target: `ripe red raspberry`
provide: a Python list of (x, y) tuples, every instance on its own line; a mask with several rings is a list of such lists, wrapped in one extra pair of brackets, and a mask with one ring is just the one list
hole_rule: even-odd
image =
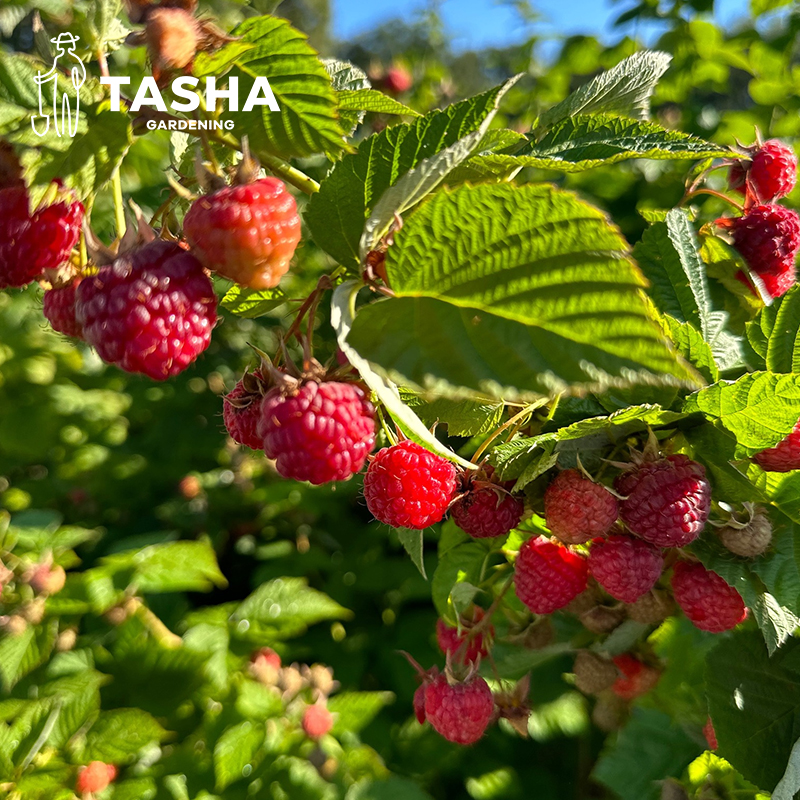
[(427, 681), (421, 684), (416, 690), (413, 697), (413, 706), (415, 716), (419, 724), (423, 724), (426, 718), (425, 709)]
[(464, 492), (453, 504), (450, 511), (452, 519), (458, 527), (474, 538), (485, 538), (501, 536), (508, 533), (519, 524), (524, 508), (523, 502), (508, 492), (514, 482), (501, 483), (492, 481), (494, 471), (491, 465), (483, 468), (477, 476), (463, 476)]
[(129, 372), (145, 374), (155, 380), (164, 380), (183, 371), (208, 347), (215, 322), (217, 301), (211, 283), (197, 259), (173, 242), (157, 240), (137, 250), (119, 257), (110, 265), (102, 267), (96, 275), (84, 278), (76, 292), (76, 318), (83, 327), (85, 340), (94, 346), (103, 360)]
[(45, 291), (43, 298), (43, 313), (55, 331), (74, 338), (83, 339), (82, 327), (76, 319), (76, 289), (81, 280), (77, 278), (72, 283)]
[(798, 420), (793, 429), (785, 438), (774, 447), (767, 449), (756, 454), (752, 459), (764, 470), (770, 472), (788, 472), (800, 468), (800, 420)]
[(520, 549), (515, 566), (515, 587), (518, 598), (536, 614), (548, 614), (567, 605), (587, 588), (588, 572), (586, 559), (580, 555), (540, 537), (535, 537), (524, 542)]
[(740, 161), (732, 166), (729, 173), (729, 184), (731, 188), (744, 194), (749, 179), (749, 185), (759, 202), (771, 202), (790, 193), (796, 185), (798, 162), (793, 150), (778, 140), (773, 139), (766, 142), (756, 150), (750, 161)]
[(632, 533), (659, 547), (682, 547), (695, 539), (704, 528), (710, 509), (711, 490), (702, 466), (683, 455), (672, 455), (657, 461), (645, 463), (619, 475), (615, 482), (616, 490), (627, 498), (621, 503), (621, 517)]
[(726, 549), (735, 554), (745, 558), (753, 558), (763, 554), (772, 542), (772, 525), (767, 514), (760, 512), (754, 515), (750, 522), (743, 527), (738, 527), (731, 525), (726, 525), (718, 530), (721, 542)]
[[(470, 637), (470, 630), (484, 618), (484, 612), (479, 606), (474, 606), (471, 622), (463, 624), (460, 634), (457, 626), (452, 626), (441, 618), (437, 620), (436, 629), (437, 643), (441, 651), (446, 654), (450, 653), (452, 658), (456, 659), (460, 663), (471, 663), (487, 656), (489, 649), (489, 641), (494, 637), (494, 630), (493, 626)], [(462, 649), (462, 645), (469, 638), (468, 644)]]
[(358, 384), (327, 381), (306, 380), (291, 388), (276, 386), (267, 393), (261, 405), (258, 430), (267, 458), (275, 459), (277, 472), (286, 478), (318, 484), (345, 480), (361, 470), (374, 444), (375, 424), (373, 407)]
[(761, 278), (772, 296), (778, 296), (788, 290), (794, 279), (795, 261), (800, 245), (800, 218), (796, 212), (779, 205), (760, 205), (752, 208), (743, 216), (732, 219), (718, 220), (719, 225), (731, 228), (734, 245), (752, 271)]
[(78, 794), (85, 794), (101, 792), (117, 777), (117, 770), (116, 766), (99, 761), (92, 761), (87, 765), (79, 769), (78, 775), (76, 780), (75, 789)]
[(664, 562), (661, 551), (644, 541), (621, 535), (613, 535), (605, 539), (596, 539), (590, 550), (588, 560), (589, 572), (610, 596), (625, 603), (632, 603), (652, 589), (663, 570)]
[(545, 522), (552, 533), (568, 544), (580, 544), (607, 533), (616, 521), (619, 514), (618, 501), (606, 488), (590, 479), (577, 470), (569, 469), (558, 474), (545, 492)]
[(233, 390), (224, 398), (223, 407), (223, 422), (228, 433), (235, 442), (255, 450), (261, 450), (263, 446), (263, 439), (258, 433), (258, 424), (261, 417), (261, 405), (263, 398), (260, 389), (261, 378), (259, 374), (251, 375), (247, 373), (243, 378), (239, 380)]
[(274, 288), (287, 271), (301, 236), (301, 226), (295, 200), (280, 180), (269, 177), (251, 183), (223, 188), (194, 202), (184, 220), (184, 233), (197, 257), (210, 269), (244, 286), (255, 289)]
[(77, 243), (85, 209), (72, 191), (60, 190), (56, 203), (40, 207), (30, 214), (28, 193), (24, 186), (15, 185), (0, 189), (0, 289), (11, 287), (22, 287), (36, 279), (47, 269), (56, 269), (67, 261), (73, 248)]
[(621, 674), (612, 687), (612, 691), (619, 697), (626, 700), (631, 700), (644, 694), (654, 688), (660, 677), (660, 671), (643, 663), (629, 654), (622, 654), (613, 658), (614, 663)]
[(714, 751), (718, 749), (718, 743), (714, 727), (711, 719), (709, 716), (703, 728), (703, 734), (710, 750)]
[(680, 561), (675, 564), (671, 583), (675, 600), (689, 620), (699, 629), (714, 633), (719, 633), (733, 628), (746, 618), (747, 610), (739, 593), (715, 572), (706, 569), (702, 564)]
[(326, 735), (330, 731), (333, 726), (333, 719), (331, 714), (325, 706), (320, 704), (306, 706), (302, 720), (302, 727), (307, 736), (313, 739), (318, 739)]
[(468, 745), (475, 743), (482, 737), (494, 714), (494, 702), (490, 688), (482, 677), (475, 675), (466, 681), (452, 684), (448, 681), (446, 675), (442, 674), (433, 679), (428, 685), (425, 692), (425, 716), (437, 732), (446, 739), (457, 744)]
[(369, 465), (364, 481), (364, 493), (369, 511), (380, 521), (393, 527), (405, 527), (415, 529), (423, 529), (441, 520), (446, 512), (457, 488), (457, 473), (452, 463), (409, 440), (404, 440), (396, 445), (380, 450)]
[(401, 66), (393, 66), (388, 69), (382, 83), (384, 90), (392, 94), (399, 94), (407, 91), (413, 86), (413, 77), (407, 69)]

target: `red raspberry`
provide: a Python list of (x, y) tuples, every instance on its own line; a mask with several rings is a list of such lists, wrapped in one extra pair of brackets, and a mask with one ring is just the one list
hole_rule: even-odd
[(384, 90), (392, 94), (399, 94), (410, 90), (413, 84), (413, 78), (407, 69), (401, 66), (394, 66), (388, 69), (382, 83)]
[(714, 727), (711, 719), (709, 716), (702, 730), (707, 743), (710, 750), (714, 751), (718, 749), (718, 743)]
[(261, 405), (263, 397), (258, 388), (260, 376), (257, 372), (254, 376), (248, 374), (239, 381), (231, 392), (224, 398), (223, 407), (223, 422), (228, 433), (235, 442), (255, 450), (261, 450), (263, 446), (263, 439), (258, 433), (258, 424), (261, 417)]
[(442, 674), (433, 679), (428, 685), (425, 692), (425, 716), (437, 732), (446, 739), (457, 744), (468, 745), (475, 743), (482, 737), (494, 714), (494, 702), (490, 688), (482, 677), (475, 675), (466, 681), (452, 684), (448, 681), (446, 675)]
[(675, 564), (671, 583), (675, 600), (689, 620), (699, 629), (714, 633), (719, 633), (733, 628), (746, 618), (747, 610), (739, 593), (715, 572), (708, 570), (700, 563), (690, 563), (681, 561)]
[(621, 673), (620, 677), (616, 680), (612, 687), (612, 691), (618, 696), (626, 700), (631, 700), (644, 694), (654, 688), (660, 677), (660, 671), (643, 663), (629, 654), (622, 654), (613, 658), (613, 662)]
[(82, 328), (76, 318), (76, 288), (82, 279), (78, 278), (71, 283), (62, 287), (54, 288), (45, 291), (43, 299), (43, 313), (55, 331), (74, 338), (83, 339)]
[[(522, 501), (507, 492), (513, 483), (498, 484), (487, 481), (473, 480), (468, 477), (466, 490), (451, 507), (451, 517), (459, 528), (474, 538), (487, 538), (505, 535), (519, 524), (524, 508)], [(493, 468), (486, 468), (487, 478), (491, 479)]]
[(75, 789), (78, 794), (85, 794), (101, 792), (117, 777), (117, 770), (116, 766), (99, 761), (92, 761), (87, 765), (79, 769), (78, 775), (76, 781)]
[(267, 647), (263, 647), (256, 650), (251, 654), (250, 661), (251, 665), (257, 667), (265, 667), (275, 671), (280, 670), (282, 663), (280, 656), (271, 648)]
[(208, 347), (216, 318), (216, 299), (212, 285), (197, 259), (173, 242), (157, 240), (131, 253), (120, 256), (111, 265), (102, 267), (96, 275), (84, 278), (76, 292), (76, 316), (84, 331), (85, 339), (96, 348), (101, 358), (129, 372), (145, 374), (155, 380), (164, 380), (183, 371)]
[(302, 727), (307, 736), (313, 739), (318, 739), (326, 735), (330, 731), (333, 726), (333, 719), (331, 714), (325, 706), (320, 704), (306, 706), (302, 720)]
[(627, 498), (621, 503), (621, 517), (632, 533), (659, 547), (682, 547), (695, 539), (704, 528), (710, 509), (710, 486), (706, 479), (704, 467), (683, 455), (671, 455), (669, 457), (637, 466), (618, 476), (615, 482), (615, 489)]
[(269, 176), (253, 183), (223, 188), (194, 202), (184, 220), (184, 233), (198, 258), (210, 269), (244, 286), (255, 289), (274, 288), (287, 271), (301, 236), (301, 226), (295, 200), (280, 180)]
[(446, 512), (457, 488), (457, 473), (452, 463), (409, 440), (404, 440), (396, 445), (380, 450), (371, 461), (364, 480), (364, 493), (369, 511), (380, 521), (393, 527), (405, 527), (415, 529), (423, 529), (441, 520)]
[(28, 194), (24, 186), (11, 186), (0, 190), (0, 289), (11, 287), (22, 287), (38, 278), (45, 269), (56, 269), (67, 261), (73, 248), (77, 243), (85, 209), (72, 191), (60, 190), (58, 199), (53, 204), (41, 207), (30, 214)]
[(661, 551), (644, 541), (621, 535), (613, 535), (605, 539), (599, 539), (594, 542), (590, 550), (588, 560), (589, 572), (610, 596), (625, 603), (632, 603), (652, 589), (663, 570), (664, 562)]
[(269, 390), (261, 405), (258, 430), (267, 458), (275, 459), (277, 472), (287, 478), (317, 484), (345, 480), (361, 470), (374, 444), (375, 425), (373, 407), (358, 384), (307, 380), (289, 390), (280, 386)]
[[(489, 648), (488, 644), (494, 635), (494, 629), (492, 625), (484, 632), (480, 632), (470, 637), (471, 628), (478, 624), (484, 617), (484, 612), (480, 607), (474, 606), (471, 623), (463, 625), (460, 634), (457, 627), (452, 626), (441, 618), (437, 620), (436, 629), (437, 643), (441, 651), (446, 654), (450, 653), (454, 659), (458, 655), (458, 662), (471, 663), (487, 656)], [(462, 649), (462, 645), (469, 638), (469, 643)]]
[(416, 690), (413, 697), (413, 704), (415, 716), (419, 724), (423, 724), (426, 718), (425, 709), (426, 698), (427, 682), (423, 682)]
[(729, 174), (729, 184), (731, 188), (744, 194), (746, 189), (747, 180), (757, 199), (762, 202), (771, 202), (790, 193), (796, 185), (798, 161), (793, 150), (778, 140), (773, 139), (766, 142), (757, 149), (750, 162), (738, 162), (731, 167)]
[(586, 559), (580, 555), (540, 537), (535, 537), (524, 542), (520, 549), (515, 566), (515, 586), (518, 597), (536, 614), (548, 614), (567, 605), (587, 588), (588, 572)]
[(569, 469), (558, 474), (545, 492), (545, 522), (552, 533), (568, 544), (580, 544), (607, 533), (616, 521), (619, 514), (618, 501), (606, 488), (590, 479), (577, 470)]
[(783, 440), (773, 447), (757, 453), (752, 459), (765, 471), (785, 473), (793, 470), (800, 469), (800, 420), (798, 420), (793, 429)]

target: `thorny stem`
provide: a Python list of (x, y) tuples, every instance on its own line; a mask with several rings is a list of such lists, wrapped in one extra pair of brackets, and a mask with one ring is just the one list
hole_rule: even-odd
[(508, 420), (501, 426), (497, 429), (482, 443), (473, 456), (471, 460), (473, 464), (479, 463), (481, 457), (490, 445), (505, 431), (543, 405), (545, 401), (540, 400), (526, 406), (519, 412)]
[(96, 57), (100, 72), (102, 77), (107, 78), (110, 76), (107, 63), (106, 54), (101, 48), (96, 51)]
[(712, 189), (705, 188), (701, 188), (686, 193), (678, 205), (680, 207), (685, 205), (690, 200), (698, 195), (704, 194), (716, 197), (730, 204), (740, 212), (743, 212), (743, 206), (723, 193)]

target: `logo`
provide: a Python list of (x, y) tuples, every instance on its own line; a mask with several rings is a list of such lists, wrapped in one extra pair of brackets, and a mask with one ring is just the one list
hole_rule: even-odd
[[(38, 72), (34, 80), (38, 88), (39, 102), (39, 115), (31, 118), (32, 129), (39, 137), (43, 136), (49, 131), (51, 116), (56, 135), (74, 137), (77, 131), (80, 112), (80, 102), (79, 91), (87, 79), (85, 66), (75, 52), (75, 46), (80, 38), (70, 33), (62, 33), (56, 38), (51, 39), (57, 50), (52, 67), (46, 74)], [(59, 100), (58, 75), (68, 69), (75, 92), (74, 110), (70, 104), (70, 99), (67, 94), (62, 94)], [(45, 107), (50, 101), (50, 89), (52, 89), (52, 114), (45, 114)], [(45, 119), (44, 130), (37, 129), (37, 119)], [(68, 56), (74, 60), (74, 64), (69, 63)], [(62, 64), (58, 65), (61, 58)]]

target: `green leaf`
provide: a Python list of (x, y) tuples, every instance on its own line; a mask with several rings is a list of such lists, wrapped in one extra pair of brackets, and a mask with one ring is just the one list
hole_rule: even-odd
[(791, 638), (771, 658), (760, 635), (753, 631), (741, 631), (719, 643), (708, 656), (705, 680), (710, 712), (719, 744), (718, 752), (734, 766), (744, 777), (764, 790), (772, 791), (781, 779), (795, 743), (800, 736), (800, 641)]
[(699, 744), (665, 714), (654, 709), (634, 708), (633, 717), (617, 736), (616, 741), (610, 740), (594, 770), (593, 777), (610, 788), (624, 800), (656, 800), (661, 797), (661, 781), (669, 777), (679, 777), (683, 771), (701, 751)]
[(348, 800), (432, 800), (431, 796), (420, 787), (417, 783), (410, 779), (394, 775), (382, 780), (366, 780), (354, 785), (348, 793)]
[(265, 727), (250, 721), (244, 721), (224, 731), (214, 746), (214, 771), (217, 791), (223, 791), (231, 784), (238, 780), (242, 779), (246, 768), (253, 763), (259, 750), (265, 739)]
[(347, 341), (364, 358), (383, 369), (390, 379), (443, 393), (445, 386), (502, 397), (540, 397), (566, 391), (599, 390), (611, 385), (692, 383), (692, 372), (677, 360), (652, 318), (641, 293), (642, 277), (627, 258), (625, 241), (599, 210), (550, 185), (513, 186), (507, 184), (472, 186), (437, 193), (407, 219), (387, 254), (386, 268), (395, 297), (360, 309)]
[(326, 595), (309, 587), (302, 578), (277, 578), (263, 584), (241, 603), (233, 615), (233, 620), (252, 620), (278, 626), (283, 623), (298, 621), (308, 625), (324, 620), (348, 618), (350, 612)]
[(538, 121), (538, 128), (546, 128), (579, 114), (606, 113), (646, 120), (649, 115), (650, 98), (658, 81), (669, 66), (672, 56), (658, 51), (642, 51), (622, 60), (610, 70), (605, 71), (571, 94), (562, 102), (541, 115)]
[(354, 154), (346, 154), (337, 162), (307, 206), (305, 219), (315, 243), (341, 264), (352, 269), (359, 268), (359, 245), (365, 223), (376, 204), (386, 190), (421, 161), (448, 147), (477, 129), (494, 107), (503, 88), (499, 86), (489, 91), (441, 110), (432, 111), (412, 124), (394, 125), (366, 139)]
[(56, 629), (50, 622), (40, 627), (29, 626), (21, 634), (14, 636), (7, 634), (0, 641), (0, 675), (3, 686), (7, 692), (21, 679), (46, 660), (50, 654), (55, 642)]
[(251, 289), (234, 284), (226, 293), (220, 302), (223, 308), (238, 316), (245, 318), (256, 318), (271, 312), (286, 302), (286, 296), (280, 288), (261, 290)]
[(152, 744), (161, 742), (165, 737), (167, 732), (149, 713), (137, 708), (124, 708), (101, 712), (97, 720), (88, 731), (83, 755), (84, 761), (99, 760), (109, 763), (120, 764), (133, 762), (142, 749)]
[(406, 551), (424, 579), (427, 580), (427, 576), (424, 563), (424, 531), (405, 528), (398, 528), (397, 533), (400, 542)]
[(113, 792), (111, 796), (111, 800), (153, 800), (157, 792), (157, 788), (154, 780), (149, 777), (144, 777), (140, 778), (130, 778), (113, 783)]
[(418, 112), (381, 92), (368, 88), (364, 88), (351, 91), (346, 90), (338, 92), (339, 109), (353, 111), (367, 111), (376, 113), (418, 117), (421, 116)]
[[(800, 286), (794, 286), (780, 299), (775, 312), (768, 339), (765, 357), (767, 370), (777, 373), (795, 373), (800, 372)], [(766, 318), (772, 315), (766, 309), (761, 314)]]
[(771, 800), (792, 800), (800, 790), (800, 738), (794, 745), (790, 754), (789, 761), (783, 776), (773, 791)]
[(417, 394), (400, 392), (404, 402), (413, 409), (425, 426), (446, 425), (449, 436), (472, 436), (488, 433), (496, 429), (502, 421), (505, 405), (501, 403), (478, 400), (452, 400), (448, 398), (437, 398), (428, 402)]
[(344, 692), (329, 699), (327, 707), (330, 712), (335, 715), (335, 721), (331, 733), (335, 736), (349, 732), (358, 733), (368, 726), (384, 707), (395, 699), (391, 692), (381, 691), (372, 692)]
[(458, 543), (448, 547), (446, 532), (456, 526), (449, 520), (444, 527), (439, 552), (439, 560), (432, 579), (431, 590), (434, 606), (441, 617), (452, 617), (449, 607), (449, 600), (451, 592), (458, 583), (466, 582), (477, 586), (481, 581), (481, 571), (492, 544), (484, 541), (472, 540), (467, 537), (458, 537)]
[(679, 354), (689, 363), (711, 384), (719, 379), (719, 373), (711, 347), (697, 328), (688, 322), (682, 322), (667, 314), (663, 314), (662, 319), (669, 337), (674, 344)]
[[(308, 156), (316, 153), (342, 150), (345, 146), (344, 133), (338, 122), (336, 96), (327, 70), (307, 41), (306, 36), (279, 17), (263, 16), (246, 20), (232, 32), (244, 42), (255, 46), (238, 56), (230, 75), (239, 77), (239, 91), (242, 98), (248, 97), (257, 77), (267, 77), (280, 109), (279, 113), (271, 111), (267, 106), (258, 106), (251, 112), (231, 112), (227, 115), (236, 122), (237, 128), (248, 132), (253, 151), (263, 150), (286, 158)], [(260, 115), (261, 126), (254, 125), (254, 115)]]
[(336, 92), (353, 92), (371, 88), (371, 84), (366, 73), (359, 67), (348, 61), (331, 58), (325, 58), (322, 62), (330, 77), (332, 86)]
[(800, 416), (800, 375), (778, 375), (767, 372), (757, 372), (746, 375), (734, 382), (720, 382), (699, 391), (687, 398), (683, 410), (688, 413), (701, 412), (717, 426), (725, 430), (736, 439), (737, 445), (736, 449), (737, 457), (751, 456), (758, 451), (775, 446), (782, 439), (790, 433)]

